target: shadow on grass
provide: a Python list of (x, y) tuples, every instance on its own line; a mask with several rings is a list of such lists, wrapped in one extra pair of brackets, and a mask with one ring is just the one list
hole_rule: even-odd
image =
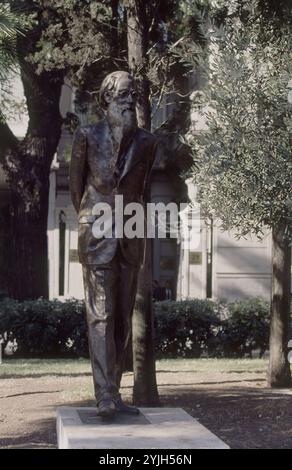
[[(157, 373), (168, 374), (178, 374), (185, 373), (183, 374), (205, 373), (212, 372), (213, 369), (208, 370), (207, 368), (203, 369), (198, 368), (197, 370), (195, 367), (192, 369), (174, 370), (168, 369), (170, 370), (161, 370), (157, 367)], [(228, 374), (238, 374), (259, 373), (265, 373), (266, 369), (265, 368), (261, 369), (256, 369), (236, 370), (219, 369), (221, 373)]]
[(70, 373), (62, 372), (63, 373), (55, 372), (57, 373), (51, 372), (48, 372), (44, 373), (39, 373), (33, 374), (35, 373), (25, 374), (15, 374), (11, 373), (5, 374), (0, 374), (0, 379), (17, 379), (32, 378), (53, 377), (71, 377), (92, 376), (91, 372)]
[(266, 369), (265, 368), (263, 369), (255, 370), (251, 369), (243, 370), (232, 370), (224, 371), (224, 373), (229, 374), (238, 374), (259, 373), (266, 373)]
[(18, 397), (30, 395), (48, 394), (57, 393), (63, 391), (61, 390), (54, 390), (52, 391), (43, 391), (25, 392), (16, 394), (12, 394), (8, 395), (0, 396), (0, 399), (3, 398), (7, 399), (8, 398)]
[(35, 449), (39, 448), (44, 449), (57, 448), (57, 444), (56, 427), (55, 419), (43, 419), (38, 421), (36, 428), (33, 432), (23, 433), (19, 436), (5, 437), (0, 438), (0, 447), (5, 449)]
[[(32, 432), (24, 433), (18, 436), (4, 437), (0, 437), (0, 448), (5, 449), (53, 449), (57, 449), (56, 417), (41, 419), (39, 421), (32, 423), (34, 429)], [(87, 401), (58, 403), (54, 406), (50, 407), (53, 411), (55, 416), (56, 408), (60, 406), (68, 406), (81, 407), (94, 406), (94, 401), (85, 400)]]
[(260, 379), (251, 379), (237, 380), (223, 381), (215, 380), (211, 382), (201, 381), (196, 382), (192, 383), (183, 383), (179, 384), (179, 383), (174, 384), (170, 383), (163, 384), (159, 384), (159, 387), (168, 387), (172, 386), (175, 387), (179, 387), (181, 390), (181, 387), (185, 387), (203, 385), (213, 385), (226, 384), (241, 383), (248, 382), (246, 383), (253, 382), (257, 382), (255, 383), (261, 382), (265, 382), (266, 380), (267, 379), (263, 379), (259, 378)]
[(232, 448), (264, 448), (292, 448), (292, 396), (280, 394), (267, 389), (239, 388), (230, 388), (224, 389), (212, 388), (212, 390), (195, 390), (186, 392), (180, 391), (176, 388), (162, 395), (163, 406), (171, 406), (182, 407), (195, 418)]

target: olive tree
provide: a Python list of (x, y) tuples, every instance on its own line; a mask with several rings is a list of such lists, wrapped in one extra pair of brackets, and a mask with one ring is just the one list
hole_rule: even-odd
[(287, 349), (290, 312), (291, 241), (292, 157), (291, 137), (292, 123), (292, 108), (288, 98), (292, 75), (291, 47), (292, 43), (291, 22), (291, 9), (280, 17), (275, 14), (266, 15), (260, 8), (262, 2), (248, 1), (249, 11), (231, 11), (219, 28), (210, 22), (206, 27), (208, 50), (200, 51), (194, 44), (190, 47), (187, 43), (180, 45), (185, 58), (187, 54), (195, 69), (199, 66), (206, 74), (206, 87), (193, 95), (193, 107), (204, 117), (206, 129), (198, 134), (192, 130), (187, 137), (194, 156), (193, 178), (200, 188), (200, 199), (203, 213), (220, 218), (224, 229), (234, 229), (241, 237), (253, 232), (260, 237), (269, 229), (272, 234), (272, 291), (270, 333), (270, 358), (267, 383), (272, 387), (290, 386), (291, 380)]

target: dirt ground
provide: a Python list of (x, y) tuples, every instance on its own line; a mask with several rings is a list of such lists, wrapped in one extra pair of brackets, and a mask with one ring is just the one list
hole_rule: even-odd
[[(266, 363), (262, 361), (224, 361), (208, 360), (194, 360), (160, 361), (157, 366), (157, 377), (162, 406), (182, 407), (232, 448), (292, 448), (292, 390), (281, 390), (273, 391), (265, 388), (265, 377)], [(41, 366), (36, 362), (16, 367), (11, 363), (0, 367), (0, 448), (56, 448), (55, 414), (57, 406), (72, 405), (83, 406), (94, 405), (91, 373), (88, 361), (82, 361), (77, 364), (72, 361), (68, 361), (57, 366)], [(125, 400), (130, 401), (133, 378), (131, 373), (126, 373), (123, 378), (122, 393)]]

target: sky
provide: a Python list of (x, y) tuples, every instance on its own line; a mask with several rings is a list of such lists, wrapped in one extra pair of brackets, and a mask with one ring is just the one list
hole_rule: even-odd
[[(19, 138), (23, 138), (25, 135), (28, 123), (28, 117), (27, 112), (22, 112), (20, 116), (16, 116), (12, 118), (7, 118), (7, 122), (14, 135)], [(24, 98), (24, 93), (22, 83), (19, 75), (15, 75), (11, 81), (11, 87), (10, 91), (13, 98), (19, 104)]]

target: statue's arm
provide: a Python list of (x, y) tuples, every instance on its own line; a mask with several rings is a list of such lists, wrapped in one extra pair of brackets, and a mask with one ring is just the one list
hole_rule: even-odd
[(70, 182), (70, 188), (71, 198), (75, 209), (78, 214), (79, 210), (84, 190), (85, 176), (86, 159), (87, 149), (87, 142), (86, 135), (84, 129), (80, 128), (75, 132), (73, 142), (69, 176)]

